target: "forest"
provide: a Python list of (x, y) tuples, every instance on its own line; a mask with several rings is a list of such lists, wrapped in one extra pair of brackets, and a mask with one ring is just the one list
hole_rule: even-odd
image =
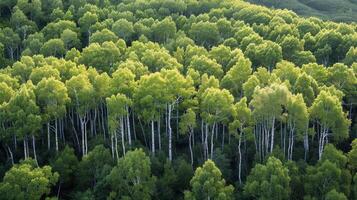
[(287, 9), (273, 9), (237, 0), (0, 0), (0, 200), (72, 200), (108, 200), (112, 199), (131, 200), (170, 199), (200, 200), (356, 200), (357, 195), (357, 25), (353, 23), (340, 23), (313, 17), (302, 17)]

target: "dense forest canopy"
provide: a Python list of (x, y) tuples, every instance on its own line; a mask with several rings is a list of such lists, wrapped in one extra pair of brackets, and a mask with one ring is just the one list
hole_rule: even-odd
[(357, 49), (357, 25), (322, 20), (314, 17), (304, 18), (288, 10), (270, 9), (238, 0), (29, 0), (0, 0), (0, 163), (0, 199), (126, 199), (190, 199), (194, 200), (269, 199), (341, 200), (357, 198)]

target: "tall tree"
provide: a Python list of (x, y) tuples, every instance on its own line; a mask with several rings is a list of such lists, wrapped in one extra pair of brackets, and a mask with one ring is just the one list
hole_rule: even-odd
[[(61, 123), (61, 118), (65, 116), (66, 112), (66, 107), (70, 100), (68, 96), (67, 88), (64, 83), (54, 78), (47, 79), (42, 79), (38, 84), (35, 89), (35, 93), (37, 98), (37, 102), (41, 109), (41, 114), (43, 115), (42, 120), (46, 123), (47, 127), (47, 134), (48, 140), (47, 144), (49, 150), (51, 142), (50, 136), (51, 131), (54, 127), (55, 139), (55, 145), (57, 153), (59, 149), (58, 139), (58, 135), (59, 123)], [(51, 126), (51, 122), (54, 122), (54, 126)]]
[(51, 187), (55, 185), (59, 177), (58, 172), (52, 172), (52, 168), (49, 166), (39, 167), (35, 167), (33, 162), (32, 164), (30, 160), (29, 161), (13, 166), (5, 175), (2, 182), (0, 184), (0, 193), (2, 194), (2, 198), (11, 200), (20, 199), (40, 199), (46, 195), (49, 195)]
[(347, 115), (343, 111), (339, 98), (328, 91), (321, 91), (309, 109), (310, 114), (311, 118), (318, 128), (318, 147), (319, 147), (318, 151), (319, 159), (321, 158), (324, 148), (325, 144), (329, 143), (329, 137), (333, 137), (333, 141), (339, 141), (348, 137), (348, 128), (351, 122), (347, 119)]
[(151, 163), (149, 158), (147, 157), (142, 149), (135, 149), (137, 150), (130, 151), (123, 157), (119, 159), (117, 165), (115, 166), (107, 177), (110, 187), (112, 191), (108, 197), (108, 199), (115, 199), (119, 198), (130, 199), (139, 199), (148, 200), (152, 198), (156, 181), (156, 177), (152, 176), (150, 167)]
[(191, 187), (191, 191), (185, 191), (184, 199), (188, 200), (201, 199), (224, 199), (228, 200), (233, 199), (233, 194), (234, 188), (230, 185), (227, 186), (225, 180), (221, 177), (222, 175), (220, 171), (216, 166), (214, 162), (208, 159), (202, 166), (197, 168), (193, 177), (190, 182)]
[(264, 199), (289, 199), (290, 191), (290, 180), (291, 180), (289, 176), (288, 169), (284, 166), (280, 160), (274, 157), (269, 157), (265, 165), (257, 164), (252, 170), (250, 174), (247, 178), (246, 183), (244, 187), (244, 194), (250, 197), (263, 200)]

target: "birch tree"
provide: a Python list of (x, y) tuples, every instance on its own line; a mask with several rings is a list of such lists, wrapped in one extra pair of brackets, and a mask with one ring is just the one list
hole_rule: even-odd
[(251, 111), (248, 107), (247, 102), (247, 98), (243, 97), (240, 101), (235, 104), (233, 108), (233, 122), (230, 123), (230, 130), (235, 137), (239, 139), (238, 146), (239, 161), (238, 166), (238, 176), (239, 184), (242, 184), (241, 174), (242, 162), (242, 154), (241, 145), (242, 141), (246, 140), (246, 134), (250, 133), (249, 132), (250, 127), (252, 124), (252, 115)]
[(323, 153), (324, 147), (331, 139), (336, 142), (337, 142), (348, 137), (348, 130), (351, 122), (347, 118), (347, 114), (343, 112), (341, 102), (338, 97), (332, 94), (328, 91), (323, 90), (319, 94), (314, 101), (312, 105), (309, 109), (309, 114), (310, 112), (312, 122), (316, 124), (318, 140), (318, 155), (320, 160)]
[(54, 78), (50, 78), (48, 79), (42, 79), (38, 84), (35, 89), (35, 93), (37, 98), (37, 102), (41, 109), (42, 118), (43, 122), (45, 122), (47, 126), (47, 145), (49, 150), (51, 146), (51, 132), (54, 132), (55, 136), (55, 141), (56, 153), (59, 149), (58, 138), (58, 127), (59, 129), (58, 123), (60, 118), (65, 116), (66, 112), (66, 107), (70, 100), (68, 96), (67, 88), (63, 82), (59, 81)]
[[(112, 155), (114, 159), (114, 154), (116, 155), (116, 159), (119, 159), (119, 155), (117, 146), (118, 140), (118, 132), (120, 132), (121, 138), (122, 148), (122, 152), (124, 156), (126, 151), (125, 146), (125, 141), (124, 122), (126, 118), (127, 115), (129, 115), (127, 108), (132, 104), (131, 100), (129, 99), (123, 94), (118, 93), (117, 95), (111, 95), (113, 96), (107, 98), (106, 100), (108, 109), (108, 119), (109, 129), (111, 134), (112, 154)], [(114, 151), (115, 148), (115, 153)]]
[[(214, 149), (214, 136), (219, 123), (223, 121), (229, 117), (232, 113), (232, 106), (234, 99), (228, 90), (224, 89), (213, 88), (207, 88), (200, 98), (201, 98), (201, 102), (200, 106), (201, 112), (201, 116), (204, 121), (205, 125), (205, 137), (204, 141), (205, 145), (206, 158), (212, 158)], [(208, 142), (208, 136), (210, 135), (211, 139), (210, 140), (210, 155), (209, 157)], [(209, 128), (212, 132), (209, 134)]]
[[(75, 110), (77, 114), (79, 120), (79, 124), (81, 133), (82, 146), (81, 151), (83, 156), (87, 154), (88, 150), (88, 146), (87, 141), (88, 141), (87, 132), (87, 126), (89, 119), (89, 111), (93, 108), (94, 100), (94, 88), (86, 74), (79, 74), (81, 75), (74, 76), (70, 79), (66, 81), (66, 86), (68, 90), (69, 97), (71, 98), (71, 105)], [(71, 119), (73, 126), (75, 120), (73, 115)]]

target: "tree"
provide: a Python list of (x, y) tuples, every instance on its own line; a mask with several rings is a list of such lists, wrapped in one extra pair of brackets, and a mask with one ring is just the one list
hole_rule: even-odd
[(155, 42), (156, 41), (162, 43), (166, 43), (170, 37), (172, 39), (176, 32), (176, 25), (174, 21), (173, 21), (171, 17), (166, 17), (166, 18), (153, 24), (151, 28), (153, 32), (153, 37)]
[[(69, 97), (71, 98), (71, 102), (72, 106), (76, 111), (78, 115), (80, 122), (80, 127), (82, 143), (82, 149), (81, 151), (83, 156), (87, 154), (88, 150), (87, 139), (87, 124), (89, 120), (89, 113), (90, 109), (94, 107), (94, 91), (93, 86), (89, 80), (87, 74), (79, 74), (81, 75), (74, 76), (70, 79), (66, 81), (66, 86), (68, 90)], [(71, 122), (74, 127), (74, 122), (73, 109), (71, 115), (72, 113)]]
[(311, 117), (319, 128), (318, 137), (319, 145), (319, 159), (321, 158), (324, 148), (325, 144), (327, 144), (331, 135), (334, 141), (339, 141), (348, 137), (348, 128), (351, 122), (347, 119), (346, 115), (343, 111), (340, 100), (334, 95), (327, 91), (321, 91), (313, 103), (309, 110)]
[(37, 22), (41, 19), (42, 15), (42, 4), (41, 0), (35, 0), (31, 1), (23, 0), (18, 0), (16, 6), (18, 6), (19, 9), (23, 11), (24, 14), (28, 16), (30, 20), (36, 20)]
[(341, 171), (335, 164), (328, 160), (323, 161), (325, 162), (320, 162), (316, 167), (312, 166), (308, 166), (307, 169), (307, 175), (305, 181), (305, 195), (309, 195), (316, 198), (321, 198), (321, 199), (330, 191), (336, 188), (339, 192), (339, 188), (340, 180), (335, 177), (341, 177)]
[(189, 134), (189, 146), (191, 162), (191, 165), (193, 165), (194, 161), (193, 149), (194, 139), (194, 129), (197, 125), (196, 124), (196, 113), (190, 108), (181, 116), (180, 125), (179, 123), (181, 135), (182, 134)]
[(280, 44), (281, 48), (282, 48), (283, 58), (288, 60), (292, 60), (292, 56), (299, 52), (303, 51), (303, 41), (296, 37), (289, 35), (288, 35), (284, 37)]
[(77, 33), (69, 29), (67, 29), (63, 31), (60, 37), (64, 44), (64, 46), (67, 51), (73, 48), (78, 48), (80, 45), (81, 44), (79, 39)]
[(319, 91), (318, 86), (318, 84), (315, 79), (303, 72), (297, 78), (292, 90), (295, 93), (299, 93), (303, 95), (304, 101), (307, 105), (307, 106), (311, 106)]
[(23, 12), (19, 9), (15, 8), (15, 12), (11, 15), (10, 23), (13, 29), (20, 35), (22, 39), (26, 39), (28, 35), (35, 32), (37, 29), (37, 24), (32, 21), (28, 20), (28, 19)]
[(12, 60), (16, 59), (15, 53), (18, 49), (18, 47), (20, 44), (21, 40), (18, 34), (14, 32), (11, 28), (6, 27), (0, 31), (0, 41), (4, 46), (7, 51), (8, 55), (8, 59), (9, 58)]
[(113, 161), (110, 154), (110, 151), (102, 145), (96, 145), (87, 155), (83, 156), (81, 161), (79, 163), (77, 169), (75, 173), (76, 174), (75, 179), (76, 179), (75, 183), (78, 188), (82, 190), (93, 189), (109, 174), (111, 169), (113, 165)]
[[(159, 122), (161, 114), (159, 110), (163, 110), (166, 104), (165, 99), (166, 93), (165, 95), (165, 90), (161, 89), (166, 85), (166, 79), (162, 77), (161, 73), (155, 72), (157, 73), (152, 73), (148, 75), (145, 75), (140, 78), (136, 92), (134, 94), (134, 102), (136, 109), (139, 113), (139, 117), (143, 119), (148, 123), (151, 123), (151, 151), (154, 156), (155, 153), (155, 130), (154, 123), (155, 121)], [(159, 146), (161, 149), (161, 136), (159, 135)], [(158, 135), (160, 133), (158, 130)]]
[(85, 33), (88, 39), (88, 45), (89, 43), (89, 39), (92, 33), (91, 32), (90, 27), (98, 21), (98, 16), (95, 14), (90, 12), (86, 12), (78, 21), (79, 25), (80, 25), (81, 31)]
[(110, 41), (114, 43), (115, 42), (117, 42), (118, 38), (113, 32), (107, 29), (104, 29), (100, 31), (97, 31), (93, 34), (91, 35), (89, 40), (91, 44), (92, 43), (96, 43), (101, 44), (105, 42), (109, 42)]
[(52, 168), (49, 166), (39, 167), (35, 167), (33, 162), (32, 165), (30, 160), (21, 164), (14, 165), (5, 175), (2, 182), (0, 184), (0, 193), (2, 194), (2, 198), (11, 200), (20, 199), (40, 199), (45, 195), (49, 195), (51, 187), (55, 185), (57, 181), (59, 176), (57, 172), (52, 172)]
[(161, 73), (163, 77), (166, 81), (166, 87), (165, 85), (166, 90), (165, 93), (166, 111), (165, 115), (167, 115), (167, 123), (169, 142), (168, 140), (169, 152), (169, 159), (171, 162), (172, 158), (172, 128), (171, 126), (172, 112), (174, 109), (178, 110), (178, 107), (181, 102), (185, 101), (189, 101), (192, 96), (194, 95), (195, 91), (192, 81), (190, 79), (186, 79), (183, 75), (180, 74), (178, 70), (174, 69), (175, 70), (161, 70)]
[(351, 47), (347, 53), (345, 57), (344, 62), (345, 64), (350, 66), (351, 65), (355, 62), (357, 62), (357, 48), (353, 47)]
[(104, 43), (100, 45), (97, 43), (90, 44), (89, 46), (83, 49), (81, 56), (79, 59), (79, 62), (87, 66), (91, 66), (103, 71), (108, 71), (112, 70), (112, 69), (115, 64), (115, 63), (119, 61), (121, 57), (121, 53), (119, 49), (114, 43), (110, 41), (111, 42), (104, 42)]
[(6, 110), (8, 113), (8, 117), (12, 124), (11, 125), (14, 136), (23, 140), (24, 152), (24, 158), (26, 159), (30, 157), (29, 147), (28, 142), (30, 135), (32, 140), (33, 154), (35, 161), (37, 161), (36, 149), (35, 142), (35, 137), (39, 133), (37, 132), (41, 127), (41, 119), (39, 107), (36, 104), (36, 97), (34, 91), (34, 86), (30, 82), (22, 86), (19, 91), (15, 93), (6, 105)]
[(222, 175), (219, 169), (216, 167), (214, 162), (208, 159), (202, 166), (197, 168), (193, 177), (190, 182), (191, 187), (191, 191), (185, 191), (184, 199), (188, 200), (199, 199), (227, 199), (225, 200), (233, 199), (233, 194), (234, 188), (230, 185), (226, 186), (225, 180), (221, 177)]
[(76, 169), (77, 171), (78, 163), (79, 163), (77, 158), (74, 152), (74, 149), (68, 146), (66, 146), (55, 158), (51, 163), (52, 168), (53, 167), (54, 171), (58, 172), (59, 176), (59, 189), (58, 194), (63, 183), (65, 188), (70, 188), (72, 184), (72, 180), (74, 180)]
[(348, 155), (347, 153), (349, 165), (352, 170), (352, 172), (356, 172), (357, 170), (357, 139), (354, 139), (351, 144), (352, 148), (348, 153)]
[(328, 200), (347, 200), (347, 197), (342, 193), (337, 192), (334, 188), (333, 190), (332, 190), (326, 194), (326, 195), (325, 199)]
[(277, 120), (282, 116), (283, 108), (287, 103), (291, 94), (291, 93), (286, 86), (287, 85), (274, 83), (269, 86), (261, 88), (257, 87), (254, 91), (253, 98), (250, 103), (250, 105), (253, 109), (252, 113), (255, 121), (255, 125), (256, 129), (255, 133), (255, 140), (257, 145), (256, 150), (260, 160), (264, 159), (267, 154), (273, 152), (274, 145), (275, 131), (276, 126), (275, 125)]
[(50, 131), (52, 127), (50, 122), (54, 122), (54, 129), (55, 137), (56, 151), (60, 150), (59, 149), (58, 140), (58, 131), (59, 127), (58, 122), (62, 122), (58, 119), (65, 116), (66, 112), (66, 106), (70, 100), (68, 96), (68, 92), (65, 84), (58, 80), (52, 77), (47, 79), (45, 78), (41, 80), (35, 88), (35, 92), (37, 99), (38, 104), (41, 108), (41, 112), (43, 121), (47, 124), (48, 149), (50, 149)]
[[(126, 150), (125, 149), (125, 144), (124, 121), (129, 114), (128, 112), (128, 108), (131, 104), (132, 103), (130, 99), (128, 99), (126, 95), (118, 93), (117, 95), (111, 95), (113, 96), (107, 98), (106, 100), (108, 112), (108, 122), (111, 135), (112, 151), (112, 155), (114, 159), (114, 145), (115, 147), (115, 154), (117, 159), (119, 159), (119, 155), (117, 147), (117, 140), (118, 142), (117, 135), (118, 135), (117, 131), (119, 127), (120, 129), (123, 155), (125, 155)], [(128, 139), (131, 138), (128, 134)], [(114, 138), (115, 140), (115, 146), (114, 143)], [(130, 143), (131, 145), (131, 141), (130, 139)], [(119, 120), (119, 125), (118, 123)]]
[(190, 35), (192, 39), (200, 45), (207, 47), (211, 47), (216, 45), (219, 40), (220, 40), (219, 31), (216, 24), (215, 23), (207, 22), (199, 21), (201, 22), (193, 23), (189, 31), (189, 35)]
[(129, 152), (123, 157), (119, 159), (117, 165), (115, 166), (107, 177), (110, 187), (112, 191), (107, 199), (115, 199), (119, 198), (128, 199), (141, 199), (146, 200), (151, 199), (152, 195), (153, 195), (156, 179), (157, 178), (151, 175), (150, 159), (147, 157), (142, 149), (136, 149)]
[(282, 51), (281, 47), (277, 44), (273, 42), (269, 41), (264, 42), (264, 43), (257, 45), (253, 43), (247, 46), (247, 48), (244, 53), (245, 56), (249, 58), (252, 62), (254, 67), (255, 66), (267, 66), (270, 72), (272, 70), (276, 63), (282, 60)]
[(206, 73), (207, 75), (214, 76), (217, 78), (221, 78), (223, 74), (222, 66), (219, 64), (214, 60), (203, 55), (201, 56), (194, 56), (192, 59), (188, 68), (191, 69), (193, 69), (197, 71), (202, 75)]
[(248, 98), (244, 97), (234, 105), (233, 116), (234, 119), (232, 123), (231, 121), (230, 127), (229, 127), (233, 135), (239, 140), (238, 147), (239, 158), (238, 171), (238, 179), (240, 184), (242, 184), (241, 175), (242, 157), (241, 146), (242, 140), (246, 140), (246, 134), (248, 134), (250, 126), (252, 125), (252, 115), (251, 111), (248, 107), (247, 103), (247, 99)]
[(56, 80), (60, 80), (60, 73), (57, 69), (52, 66), (48, 65), (46, 65), (44, 66), (35, 68), (31, 70), (31, 75), (30, 73), (29, 80), (30, 80), (36, 85), (43, 79), (47, 79), (52, 78)]
[[(232, 113), (232, 106), (234, 99), (228, 90), (215, 88), (212, 87), (205, 90), (200, 98), (200, 102), (201, 116), (203, 120), (205, 125), (204, 130), (205, 130), (204, 135), (205, 158), (207, 159), (208, 157), (213, 158), (214, 142), (214, 136), (216, 132), (217, 124), (221, 122), (226, 120)], [(210, 133), (211, 138), (210, 147), (210, 155), (209, 157), (208, 143), (209, 129), (211, 129), (211, 135)]]
[(242, 58), (240, 58), (235, 65), (231, 68), (229, 70), (222, 79), (221, 82), (221, 86), (229, 90), (235, 98), (241, 98), (243, 95), (243, 85), (248, 79), (252, 72), (251, 63), (248, 59)]
[(66, 50), (65, 49), (64, 42), (60, 39), (51, 39), (45, 43), (44, 44), (41, 48), (40, 51), (43, 55), (47, 56), (51, 56), (62, 57), (64, 56)]
[(267, 199), (289, 199), (290, 191), (291, 191), (289, 185), (291, 180), (289, 176), (288, 169), (284, 166), (280, 160), (274, 157), (269, 157), (265, 165), (259, 164), (255, 165), (248, 177), (246, 183), (244, 187), (244, 194), (249, 197), (251, 197), (262, 200)]
[[(228, 71), (231, 66), (231, 61), (235, 58), (241, 58), (242, 55), (243, 57), (243, 53), (240, 51), (236, 51), (238, 50), (232, 51), (229, 47), (222, 45), (218, 45), (220, 46), (213, 47), (209, 53), (209, 58), (217, 60), (215, 61), (220, 64), (225, 72)], [(196, 52), (198, 56), (200, 54)]]
[(286, 117), (286, 121), (288, 133), (286, 133), (286, 129), (283, 133), (283, 144), (281, 144), (285, 155), (285, 148), (286, 134), (288, 134), (288, 140), (287, 159), (292, 160), (295, 139), (299, 139), (304, 138), (305, 158), (307, 153), (308, 145), (308, 140), (307, 142), (308, 137), (307, 133), (309, 118), (308, 109), (301, 94), (297, 95), (291, 95), (288, 100), (286, 106), (287, 115)]
[(134, 33), (133, 23), (128, 21), (125, 19), (119, 19), (114, 23), (112, 27), (112, 31), (120, 38), (124, 39), (127, 42), (131, 41), (131, 39)]

